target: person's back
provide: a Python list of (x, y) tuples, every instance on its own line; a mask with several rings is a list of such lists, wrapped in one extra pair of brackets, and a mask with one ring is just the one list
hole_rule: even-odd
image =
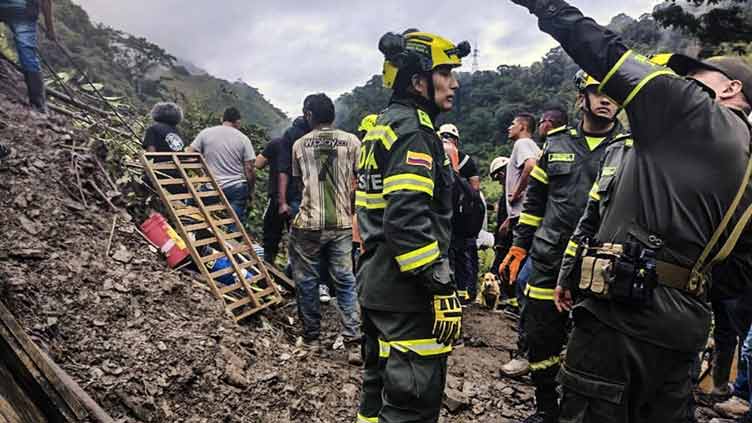
[(219, 125), (201, 131), (191, 146), (195, 150), (202, 153), (209, 168), (217, 180), (221, 187), (225, 188), (246, 181), (244, 162), (254, 160), (256, 156), (250, 139), (237, 129), (226, 125)]
[(293, 149), (293, 175), (302, 179), (302, 200), (300, 210), (293, 222), (293, 226), (297, 228), (311, 230), (352, 228), (352, 211), (351, 199), (354, 191), (355, 166), (358, 160), (360, 142), (355, 135), (336, 129), (327, 128), (312, 131), (295, 142)]

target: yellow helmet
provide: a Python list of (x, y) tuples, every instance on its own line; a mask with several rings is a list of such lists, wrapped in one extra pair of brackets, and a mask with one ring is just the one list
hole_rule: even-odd
[(393, 88), (399, 71), (403, 70), (414, 73), (421, 72), (428, 72), (445, 65), (458, 68), (462, 64), (461, 59), (470, 54), (471, 46), (466, 40), (456, 45), (448, 40), (437, 35), (413, 30), (408, 30), (401, 35), (393, 33), (384, 34), (379, 41), (379, 50), (384, 54), (385, 58), (383, 69), (383, 85), (387, 88)]
[(373, 128), (374, 127), (377, 120), (378, 116), (377, 114), (369, 114), (362, 119), (359, 126), (357, 130), (360, 132), (361, 131), (366, 132)]
[(583, 70), (579, 70), (575, 75), (574, 81), (578, 92), (582, 92), (587, 88), (591, 86), (596, 86), (600, 85), (600, 82), (588, 74)]

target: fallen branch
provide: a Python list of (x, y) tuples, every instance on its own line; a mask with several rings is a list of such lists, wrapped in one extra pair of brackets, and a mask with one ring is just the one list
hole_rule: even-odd
[(107, 244), (105, 253), (105, 257), (108, 257), (112, 243), (112, 242), (117, 221), (117, 215), (113, 217), (113, 221)]
[(113, 211), (117, 211), (118, 210), (116, 206), (112, 203), (105, 193), (98, 187), (96, 183), (93, 179), (90, 178), (87, 180), (92, 187), (107, 203)]

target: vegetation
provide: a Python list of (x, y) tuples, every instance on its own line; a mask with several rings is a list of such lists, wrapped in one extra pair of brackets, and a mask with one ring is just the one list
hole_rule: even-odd
[(656, 7), (653, 15), (658, 22), (667, 27), (672, 27), (678, 29), (702, 42), (705, 53), (711, 53), (724, 43), (723, 49), (744, 53), (748, 50), (746, 44), (752, 41), (752, 7), (748, 0), (693, 0), (683, 1), (669, 0)]

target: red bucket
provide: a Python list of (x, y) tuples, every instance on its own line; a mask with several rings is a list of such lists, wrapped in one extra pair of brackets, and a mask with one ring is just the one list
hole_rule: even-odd
[(157, 213), (152, 213), (148, 219), (141, 225), (141, 229), (147, 238), (152, 242), (159, 247), (162, 252), (166, 255), (169, 267), (174, 268), (180, 263), (188, 257), (189, 253), (184, 242), (172, 228), (161, 214)]

